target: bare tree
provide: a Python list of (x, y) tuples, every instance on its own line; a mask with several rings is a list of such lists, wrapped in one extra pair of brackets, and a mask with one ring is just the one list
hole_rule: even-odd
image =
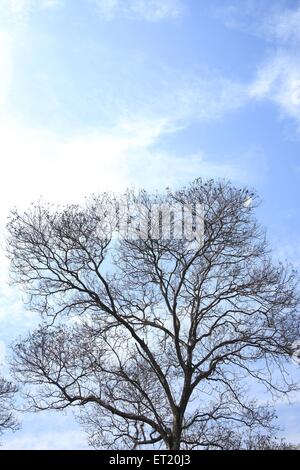
[(270, 438), (272, 437), (260, 434), (256, 434), (258, 435), (252, 436), (250, 434), (249, 438), (241, 445), (247, 450), (298, 450), (299, 446), (293, 444), (282, 439)]
[(274, 262), (266, 241), (264, 231), (255, 220), (254, 213), (259, 201), (256, 195), (225, 182), (197, 180), (185, 189), (159, 195), (126, 193), (123, 200), (138, 203), (150, 210), (154, 203), (179, 206), (201, 204), (204, 209), (204, 236), (201, 243), (183, 237), (163, 237), (160, 224), (155, 236), (148, 225), (147, 236), (118, 238), (112, 235), (112, 224), (118, 225), (118, 220), (107, 223), (107, 214), (114, 197), (108, 194), (90, 197), (84, 206), (70, 206), (55, 208), (39, 203), (24, 213), (12, 212), (8, 227), (9, 233), (8, 246), (13, 280), (24, 288), (28, 295), (29, 308), (37, 310), (42, 316), (42, 326), (15, 345), (14, 371), (25, 385), (31, 405), (35, 410), (58, 409), (79, 405), (81, 418), (89, 433), (91, 442), (97, 448), (140, 448), (151, 446), (173, 449), (247, 448), (247, 435), (259, 435), (262, 430), (269, 436), (273, 429), (274, 411), (265, 404), (260, 404), (253, 399), (250, 390), (259, 384), (272, 394), (285, 394), (296, 388), (286, 369), (293, 341), (299, 337), (300, 330), (296, 273), (290, 267)]
[(18, 428), (17, 422), (13, 413), (13, 407), (12, 400), (14, 395), (16, 391), (16, 387), (10, 382), (1, 377), (0, 378), (0, 435), (6, 430), (11, 429), (9, 430), (14, 430)]

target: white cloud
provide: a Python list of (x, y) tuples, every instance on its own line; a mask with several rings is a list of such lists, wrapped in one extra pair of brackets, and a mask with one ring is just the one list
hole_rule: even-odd
[(30, 22), (31, 14), (35, 11), (54, 10), (60, 7), (64, 6), (65, 0), (0, 0), (0, 25), (11, 28), (11, 31), (26, 27)]
[(268, 40), (272, 40), (274, 48), (271, 57), (264, 62), (258, 70), (257, 76), (250, 88), (250, 96), (259, 99), (269, 100), (278, 106), (282, 116), (293, 118), (296, 122), (300, 131), (300, 55), (299, 51), (300, 33), (300, 4), (298, 1), (295, 9), (277, 8), (272, 8), (268, 15), (267, 13), (258, 25), (258, 31), (262, 33)]
[(287, 7), (287, 2), (284, 0), (279, 0), (275, 2), (262, 2), (259, 0), (243, 0), (242, 4), (240, 0), (234, 0), (221, 6), (213, 9), (214, 16), (218, 18), (229, 28), (247, 32), (260, 37), (277, 44), (286, 44), (289, 46), (300, 41), (300, 0), (295, 0), (292, 7)]
[[(182, 15), (185, 9), (182, 0), (82, 0), (95, 4), (100, 17), (108, 20), (120, 17), (124, 17), (138, 19), (142, 19), (147, 21), (154, 22), (169, 19), (176, 18)], [(15, 14), (21, 14), (28, 13), (33, 9), (51, 9), (63, 6), (66, 0), (1, 0), (0, 9), (7, 10)]]
[(268, 47), (268, 56), (261, 62), (253, 79), (245, 88), (247, 88), (248, 100), (270, 101), (277, 106), (282, 117), (288, 117), (295, 120), (300, 131), (300, 54), (299, 50), (300, 38), (300, 1), (295, 2), (294, 8), (286, 8), (285, 4), (281, 2), (275, 3), (270, 6), (256, 0), (246, 0), (242, 7), (241, 2), (233, 0), (230, 4), (216, 10), (215, 14), (222, 20), (227, 27), (251, 33), (269, 42)]
[(139, 120), (138, 126), (134, 120), (123, 121), (114, 128), (91, 132), (85, 132), (67, 137), (63, 137), (47, 130), (29, 129), (0, 121), (0, 153), (5, 156), (2, 163), (2, 173), (4, 177), (0, 189), (0, 215), (4, 216), (12, 205), (25, 206), (42, 195), (46, 199), (56, 202), (78, 201), (87, 193), (105, 190), (123, 190), (129, 185), (143, 186), (151, 189), (163, 187), (171, 182), (175, 184), (185, 183), (198, 176), (221, 176), (237, 178), (243, 169), (234, 163), (220, 164), (205, 159), (199, 149), (198, 155), (176, 157), (170, 153), (161, 151), (158, 145), (162, 136), (167, 132), (172, 132), (166, 120)]
[(63, 6), (64, 2), (63, 0), (42, 0), (40, 3), (40, 8), (43, 9), (50, 9), (59, 7)]
[(6, 439), (3, 446), (0, 448), (8, 450), (68, 450), (75, 449), (73, 450), (88, 449), (83, 433), (79, 431), (66, 430), (58, 432), (54, 431), (46, 432), (41, 431), (34, 433), (29, 432), (17, 434), (12, 437)]
[(251, 97), (258, 99), (266, 99), (278, 105), (283, 115), (294, 118), (300, 127), (300, 55), (298, 56), (284, 52), (281, 52), (260, 67), (257, 74), (256, 78), (250, 87), (249, 91)]
[(4, 342), (5, 341), (0, 340), (0, 366), (3, 366), (5, 363), (6, 350), (6, 346)]
[(107, 20), (111, 20), (119, 17), (123, 17), (137, 19), (142, 19), (148, 21), (153, 22), (176, 18), (182, 15), (184, 11), (184, 6), (181, 0), (102, 0), (88, 0), (89, 2), (94, 3), (97, 9), (99, 16)]
[(12, 41), (11, 36), (8, 31), (0, 31), (0, 106), (3, 106), (4, 102), (6, 101), (9, 90), (10, 83), (12, 70)]
[(230, 2), (212, 9), (214, 16), (222, 21), (226, 27), (255, 35), (265, 39), (271, 42), (292, 44), (291, 42), (300, 41), (300, 1), (296, 0), (292, 8), (287, 8), (285, 0), (278, 0), (275, 2), (263, 2), (260, 0), (243, 0), (243, 3), (239, 0), (232, 0)]
[(63, 4), (63, 0), (0, 0), (3, 2), (3, 6), (10, 9), (13, 13), (20, 13), (26, 11), (27, 11), (33, 8), (44, 9), (48, 9), (55, 8), (62, 5)]
[(251, 89), (251, 95), (258, 98), (268, 99), (278, 105), (282, 115), (295, 119), (298, 125), (298, 130), (300, 130), (300, 55), (299, 51), (300, 35), (300, 2), (297, 2), (294, 9), (274, 7), (261, 21), (259, 29), (265, 36), (268, 40), (274, 41), (274, 51), (273, 56), (262, 65), (259, 70), (255, 81)]
[(299, 42), (300, 40), (300, 4), (299, 2), (295, 9), (282, 9), (277, 8), (272, 10), (268, 16), (266, 16), (262, 23), (262, 31), (269, 39), (273, 40), (275, 39), (282, 43)]
[(203, 67), (188, 71), (159, 64), (155, 69), (151, 71), (151, 64), (145, 64), (145, 72), (147, 79), (144, 84), (135, 83), (135, 89), (130, 89), (128, 93), (128, 107), (140, 116), (150, 116), (153, 123), (156, 119), (165, 121), (165, 129), (174, 130), (188, 126), (191, 122), (204, 121), (212, 121), (223, 118), (225, 114), (236, 110), (244, 106), (249, 99), (247, 85), (233, 80), (228, 79), (215, 71)]
[(23, 11), (28, 9), (32, 4), (32, 0), (3, 0), (3, 6), (8, 9), (12, 12), (15, 13), (19, 13)]
[(224, 25), (228, 28), (246, 32), (249, 33), (261, 33), (261, 26), (264, 20), (270, 17), (270, 13), (274, 11), (274, 5), (271, 5), (270, 2), (262, 2), (259, 0), (243, 0), (243, 3), (239, 0), (232, 0), (229, 2), (220, 2), (220, 6), (212, 6), (212, 13), (214, 17), (222, 21)]

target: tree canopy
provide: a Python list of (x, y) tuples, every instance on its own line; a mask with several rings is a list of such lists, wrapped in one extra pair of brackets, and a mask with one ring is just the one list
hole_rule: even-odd
[(17, 421), (13, 413), (13, 407), (12, 400), (16, 392), (16, 387), (10, 382), (1, 377), (0, 378), (0, 435), (6, 430), (11, 429), (9, 430), (14, 430), (18, 428)]
[(204, 226), (203, 240), (192, 241), (185, 237), (162, 236), (162, 230), (147, 231), (147, 236), (134, 237), (114, 236), (119, 220), (107, 217), (108, 209), (116, 196), (107, 193), (91, 196), (84, 204), (54, 207), (38, 202), (24, 212), (12, 211), (8, 226), (8, 250), (11, 262), (11, 272), (14, 282), (22, 286), (27, 294), (28, 306), (41, 314), (41, 326), (14, 345), (14, 372), (24, 386), (33, 410), (80, 408), (80, 419), (88, 431), (92, 444), (99, 448), (142, 448), (151, 446), (174, 449), (242, 448), (262, 433), (270, 434), (273, 428), (274, 409), (255, 400), (249, 389), (250, 384), (261, 385), (273, 394), (286, 394), (296, 388), (285, 366), (290, 359), (291, 345), (299, 337), (300, 329), (298, 306), (297, 274), (290, 267), (274, 260), (263, 229), (256, 220), (255, 211), (259, 201), (257, 195), (244, 188), (240, 189), (227, 182), (197, 180), (183, 189), (157, 194), (128, 192), (122, 197), (126, 204), (137, 203), (151, 211), (151, 204), (161, 204), (168, 207), (200, 204), (203, 208)]

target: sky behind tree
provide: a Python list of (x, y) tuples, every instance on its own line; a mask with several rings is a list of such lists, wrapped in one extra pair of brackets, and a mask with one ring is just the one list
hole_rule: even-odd
[[(294, 0), (70, 0), (0, 0), (0, 153), (1, 157), (0, 226), (3, 235), (7, 213), (12, 206), (24, 207), (39, 197), (52, 202), (80, 202), (85, 194), (110, 189), (121, 191), (128, 186), (161, 189), (180, 186), (198, 177), (226, 177), (241, 185), (255, 187), (262, 197), (263, 202), (258, 214), (278, 255), (300, 267), (299, 223), (300, 130), (300, 2)], [(77, 448), (87, 446), (85, 438), (70, 415), (47, 414), (23, 416), (23, 430), (12, 436), (5, 436), (5, 447), (38, 448)], [(16, 335), (25, 331), (36, 321), (32, 313), (24, 311), (21, 298), (6, 282), (7, 272), (4, 255), (1, 251), (0, 290), (0, 354), (4, 357), (6, 347)], [(300, 442), (300, 396), (294, 396), (292, 406), (285, 403), (278, 404), (280, 421), (286, 428), (285, 436), (295, 442)], [(299, 375), (296, 365), (292, 372)]]

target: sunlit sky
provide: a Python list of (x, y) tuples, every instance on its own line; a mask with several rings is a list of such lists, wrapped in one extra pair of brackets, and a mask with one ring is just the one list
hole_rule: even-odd
[[(85, 194), (106, 189), (121, 190), (129, 186), (156, 189), (179, 186), (198, 177), (226, 177), (238, 184), (256, 188), (264, 201), (258, 213), (259, 220), (267, 227), (269, 237), (278, 256), (300, 266), (299, 226), (300, 132), (300, 2), (296, 0), (132, 0), (0, 0), (0, 147), (1, 169), (0, 200), (0, 227), (3, 235), (7, 213), (12, 206), (24, 207), (39, 197), (55, 202), (80, 201)], [(83, 448), (88, 445), (85, 436), (70, 414), (21, 415), (23, 427), (20, 432), (3, 436), (3, 448)], [(19, 334), (27, 330), (35, 321), (32, 314), (24, 311), (20, 295), (6, 284), (7, 270), (3, 252), (0, 253), (0, 353), (5, 371), (5, 355), (9, 355), (9, 343)], [(292, 405), (278, 403), (279, 422), (285, 427), (284, 435), (294, 442), (300, 442), (300, 396), (293, 396)], [(299, 376), (299, 367), (293, 366), (293, 373)]]

